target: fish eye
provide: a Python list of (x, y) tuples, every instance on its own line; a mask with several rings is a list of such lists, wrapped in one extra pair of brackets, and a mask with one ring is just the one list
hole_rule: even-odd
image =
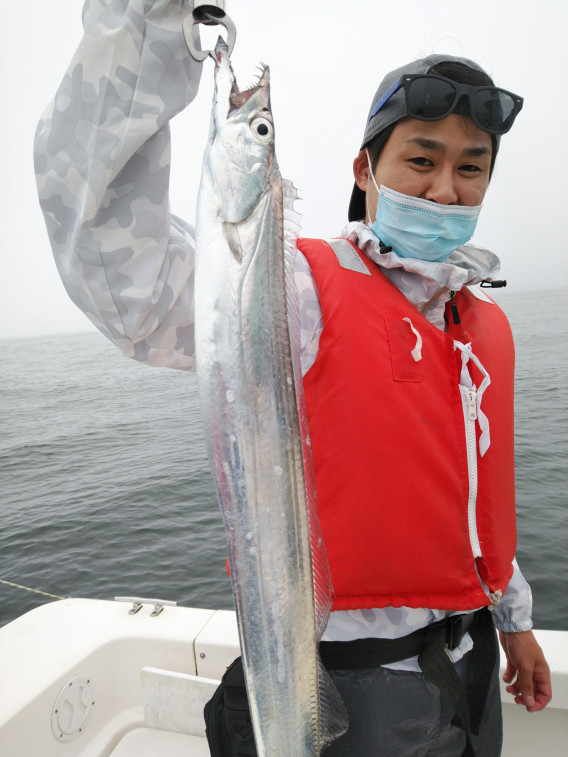
[(261, 142), (268, 142), (272, 139), (274, 132), (273, 124), (269, 119), (260, 116), (252, 120), (250, 128), (254, 136)]

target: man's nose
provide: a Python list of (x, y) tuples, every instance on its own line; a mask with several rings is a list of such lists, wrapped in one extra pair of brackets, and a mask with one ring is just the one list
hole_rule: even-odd
[(447, 205), (454, 204), (458, 204), (458, 194), (455, 182), (455, 178), (451, 170), (441, 170), (431, 176), (431, 182), (425, 193), (425, 199), (441, 204)]

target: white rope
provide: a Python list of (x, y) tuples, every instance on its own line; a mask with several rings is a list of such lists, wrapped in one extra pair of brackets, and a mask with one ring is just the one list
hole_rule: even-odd
[(61, 600), (66, 599), (60, 596), (45, 592), (35, 589), (0, 579), (0, 583), (5, 585), (32, 593), (51, 598)]

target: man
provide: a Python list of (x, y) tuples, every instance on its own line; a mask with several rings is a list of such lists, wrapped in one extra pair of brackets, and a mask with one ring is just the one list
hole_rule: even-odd
[[(341, 233), (362, 251), (350, 265), (346, 249), (337, 250), (340, 267), (326, 244), (299, 239), (298, 247), (308, 258), (299, 297), (313, 321), (304, 352), (316, 354), (305, 376), (308, 416), (314, 452), (320, 518), (332, 569), (336, 599), (325, 639), (340, 642), (325, 659), (349, 708), (351, 730), (328, 749), (330, 755), (411, 754), (422, 744), (429, 754), (460, 754), (466, 737), (452, 723), (456, 707), (447, 709), (448, 689), (426, 669), (426, 659), (409, 656), (408, 641), (416, 636), (419, 649), (424, 642), (420, 629), (444, 622), (444, 611), (470, 610), (488, 603), (478, 592), (482, 586), (497, 604), (494, 615), (508, 659), (509, 691), (532, 712), (545, 706), (550, 696), (548, 668), (530, 630), (530, 592), (515, 563), (511, 569), (514, 547), (514, 485), (512, 455), (512, 346), (508, 326), (494, 303), (476, 288), (474, 298), (466, 287), (493, 276), (499, 263), (492, 253), (463, 245), (471, 236), (494, 164), (500, 136), (510, 128), (523, 100), (495, 88), (490, 78), (472, 61), (432, 55), (391, 72), (381, 84), (373, 100), (361, 150), (354, 162), (355, 185), (349, 210), (351, 222)], [(466, 454), (475, 461), (468, 480), (476, 479), (474, 527), (451, 521), (451, 509), (460, 502), (459, 475), (451, 454), (461, 444), (443, 398), (461, 391), (464, 407), (473, 400), (474, 425), (480, 433), (477, 456), (474, 439)], [(471, 743), (483, 755), (500, 753), (500, 706), (495, 675), (487, 693), (476, 693), (477, 702), (488, 701), (481, 716), (478, 711)], [(474, 660), (492, 631), (478, 628), (473, 653), (469, 633), (452, 641), (450, 649), (459, 677), (467, 681), (466, 667), (489, 675), (489, 658)], [(425, 353), (447, 348), (441, 331), (462, 355), (461, 375), (454, 365), (455, 384), (448, 385), (446, 370), (429, 375)], [(493, 534), (480, 524), (498, 508), (502, 518)], [(462, 538), (455, 565), (446, 564), (452, 546)], [(393, 657), (380, 667), (366, 666), (364, 659)], [(473, 579), (452, 589), (453, 580), (469, 572)], [(508, 368), (494, 360), (509, 350)], [(401, 643), (379, 641), (358, 646), (356, 640), (374, 638)], [(345, 514), (343, 502), (357, 502), (352, 512)], [(469, 554), (469, 569), (457, 562)], [(405, 295), (394, 294), (387, 278)], [(424, 733), (437, 733), (428, 745)]]
[[(392, 73), (379, 88), (365, 132), (364, 147), (355, 160), (350, 220), (339, 241), (300, 240), (295, 272), (301, 311), (302, 355), (322, 521), (337, 596), (322, 652), (349, 709), (350, 730), (328, 750), (330, 755), (461, 754), (465, 748), (489, 756), (500, 752), (500, 706), (488, 612), (471, 613), (490, 604), (507, 653), (509, 690), (530, 712), (543, 708), (550, 698), (549, 671), (530, 629), (530, 591), (515, 563), (512, 482), (510, 335), (498, 307), (472, 284), (494, 277), (498, 260), (488, 251), (460, 246), (470, 238), (496, 155), (500, 134), (509, 129), (520, 101), (497, 91), (472, 61), (435, 56)], [(181, 24), (188, 11), (180, 1), (106, 3), (90, 0), (84, 10), (84, 37), (53, 102), (37, 130), (35, 154), (39, 194), (57, 264), (70, 297), (127, 356), (150, 364), (193, 370), (193, 229), (168, 211), (169, 120), (195, 97), (201, 68), (187, 52)], [(465, 85), (489, 85), (487, 105), (470, 89), (447, 91), (465, 76)], [(334, 447), (333, 420), (344, 419), (351, 438)], [(498, 533), (483, 513), (498, 491)], [(467, 472), (466, 455), (480, 472), (480, 498)], [(353, 350), (342, 320), (332, 314), (337, 301), (359, 349)], [(484, 675), (474, 677), (468, 705), (462, 685), (479, 666)], [(451, 503), (462, 503), (465, 490), (466, 525)], [(487, 336), (488, 327), (500, 337), (504, 355)], [(330, 343), (336, 335), (346, 351), (338, 354)], [(438, 240), (430, 245), (415, 242), (423, 234)], [(492, 465), (495, 458), (505, 466), (500, 478)], [(347, 392), (336, 381), (348, 376)]]

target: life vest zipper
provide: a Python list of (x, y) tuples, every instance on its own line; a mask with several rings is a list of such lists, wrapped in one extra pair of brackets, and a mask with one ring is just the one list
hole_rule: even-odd
[(476, 515), (476, 510), (478, 483), (476, 436), (477, 402), (477, 393), (475, 389), (471, 389), (460, 385), (464, 406), (464, 417), (466, 429), (466, 443), (468, 463), (469, 487), (467, 511), (469, 537), (474, 559), (482, 556), (477, 528)]

